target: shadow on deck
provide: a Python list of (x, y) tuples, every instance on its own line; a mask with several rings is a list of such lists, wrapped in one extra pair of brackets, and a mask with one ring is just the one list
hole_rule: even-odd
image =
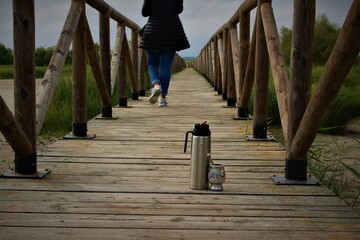
[[(203, 78), (190, 68), (173, 76), (170, 88), (168, 107), (160, 108), (156, 105), (150, 105), (145, 97), (139, 101), (131, 101), (132, 108), (113, 108), (113, 116), (119, 116), (118, 120), (91, 120), (88, 124), (89, 134), (97, 134), (94, 140), (60, 140), (50, 145), (42, 152), (38, 152), (38, 167), (51, 169), (51, 174), (41, 180), (0, 179), (0, 239), (39, 239), (43, 238), (60, 239), (221, 239), (360, 239), (360, 217), (324, 186), (276, 186), (272, 180), (272, 175), (284, 175), (285, 148), (278, 142), (247, 142), (244, 138), (252, 132), (252, 121), (232, 121), (235, 109), (223, 107), (223, 103)], [(212, 155), (214, 162), (225, 164), (227, 177), (223, 193), (189, 189), (189, 174), (190, 154), (183, 152), (185, 132), (193, 129), (194, 123), (205, 121), (209, 123), (212, 134)]]

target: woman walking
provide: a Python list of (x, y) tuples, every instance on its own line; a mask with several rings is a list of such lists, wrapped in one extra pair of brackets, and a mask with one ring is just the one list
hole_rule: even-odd
[(142, 35), (142, 39), (140, 43), (140, 48), (144, 48), (147, 52), (147, 61), (149, 74), (153, 87), (149, 101), (151, 104), (155, 104), (160, 96), (159, 106), (163, 107), (168, 104), (167, 97), (170, 82), (172, 62), (176, 51), (178, 51), (189, 48), (190, 46), (186, 36), (180, 19), (178, 15), (183, 12), (183, 0), (144, 0), (142, 10), (142, 15), (145, 17), (149, 17), (147, 22), (140, 34)]

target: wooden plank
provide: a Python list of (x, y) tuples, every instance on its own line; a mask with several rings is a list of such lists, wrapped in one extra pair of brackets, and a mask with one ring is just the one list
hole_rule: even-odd
[[(151, 229), (183, 229), (192, 226), (193, 229), (202, 230), (235, 230), (260, 231), (270, 229), (274, 231), (285, 231), (289, 229), (293, 229), (293, 231), (327, 231), (330, 233), (339, 231), (360, 233), (360, 229), (355, 230), (360, 221), (355, 219), (337, 218), (317, 219), (319, 218), (294, 218), (258, 217), (239, 217), (205, 216), (188, 216), (176, 215), (166, 216), (138, 215), (116, 214), (116, 208), (114, 208), (115, 214), (49, 214), (39, 214), (35, 213), (27, 214), (12, 214), (10, 217), (5, 214), (0, 214), (1, 218), (6, 219), (8, 226), (16, 226), (20, 225), (31, 227), (62, 227), (64, 228), (73, 227), (75, 223), (79, 228), (111, 228), (130, 229), (134, 228)], [(340, 229), (337, 228), (337, 223), (342, 225)]]
[(205, 198), (203, 194), (181, 194), (177, 193), (173, 194), (141, 193), (99, 193), (77, 192), (48, 192), (46, 194), (34, 194), (33, 190), (25, 191), (0, 190), (0, 193), (2, 201), (56, 202), (60, 201), (65, 202), (75, 202), (100, 203), (146, 203), (179, 204), (202, 204), (225, 205), (246, 205), (250, 203), (253, 205), (264, 206), (270, 205), (279, 206), (300, 206), (298, 207), (317, 206), (319, 207), (324, 206), (341, 208), (346, 207), (342, 201), (334, 195), (330, 197), (328, 196), (297, 196), (287, 195), (283, 196), (273, 195), (229, 195), (207, 194)]
[(159, 240), (169, 240), (167, 239), (182, 240), (186, 239), (197, 240), (212, 239), (213, 236), (217, 236), (221, 239), (237, 239), (240, 235), (242, 240), (265, 239), (275, 240), (287, 238), (297, 240), (304, 240), (304, 235), (309, 236), (307, 239), (313, 240), (323, 239), (327, 237), (331, 234), (331, 239), (348, 240), (358, 239), (358, 232), (347, 232), (343, 231), (333, 232), (330, 233), (325, 230), (317, 231), (309, 231), (305, 232), (301, 230), (276, 231), (267, 229), (262, 231), (232, 230), (200, 230), (196, 229), (192, 230), (184, 229), (145, 229), (133, 228), (129, 229), (109, 228), (78, 228), (70, 227), (66, 228), (54, 227), (50, 229), (45, 229), (41, 227), (10, 227), (0, 227), (0, 230), (4, 239), (32, 239), (47, 238), (51, 237), (52, 240), (62, 240), (65, 238), (68, 240), (75, 240), (79, 239), (78, 236), (82, 236), (86, 239), (114, 239), (154, 239), (154, 235)]
[[(169, 95), (170, 105), (166, 108), (159, 108), (144, 101), (131, 101), (132, 108), (113, 109), (119, 119), (114, 121), (92, 120), (88, 123), (89, 131), (98, 134), (94, 140), (59, 140), (38, 152), (38, 168), (50, 168), (52, 173), (42, 180), (18, 179), (0, 179), (0, 230), (2, 239), (37, 239), (45, 237), (55, 239), (208, 239), (215, 236), (221, 239), (272, 239), (355, 239), (359, 234), (359, 216), (324, 186), (276, 186), (272, 180), (273, 174), (284, 175), (285, 148), (278, 142), (246, 142), (245, 137), (252, 129), (252, 121), (235, 121), (231, 119), (234, 109), (223, 108), (223, 104), (213, 92), (212, 88), (191, 68), (173, 77)], [(212, 134), (212, 156), (215, 162), (224, 164), (227, 178), (222, 192), (190, 189), (190, 152), (183, 153), (185, 133), (193, 128), (195, 123), (208, 120)], [(198, 95), (196, 89), (202, 89)]]
[[(103, 164), (127, 164), (150, 165), (183, 165), (190, 166), (190, 155), (186, 158), (179, 159), (173, 158), (174, 159), (154, 158), (125, 158), (121, 157), (111, 158), (107, 158), (99, 157), (101, 158), (80, 157), (72, 156), (64, 158), (63, 156), (58, 157), (54, 156), (48, 156), (43, 158), (39, 156), (38, 161), (42, 163), (78, 163), (97, 163), (101, 162)], [(283, 160), (270, 160), (248, 159), (239, 161), (232, 159), (224, 159), (219, 162), (218, 159), (214, 159), (214, 162), (218, 162), (227, 166), (272, 166), (281, 167), (285, 164)]]
[[(127, 182), (121, 183), (120, 179), (113, 183), (96, 183), (92, 182), (86, 183), (81, 183), (75, 182), (71, 183), (63, 182), (47, 182), (40, 185), (34, 182), (26, 182), (26, 186), (23, 182), (10, 181), (0, 186), (0, 189), (5, 190), (23, 190), (46, 191), (86, 192), (113, 192), (115, 193), (120, 192), (131, 193), (135, 192), (144, 193), (182, 193), (217, 194), (219, 193), (200, 190), (191, 190), (189, 187), (189, 183), (175, 182), (165, 182), (161, 181), (153, 182), (149, 181), (133, 182)], [(220, 194), (249, 194), (270, 195), (274, 194), (279, 195), (312, 195), (316, 196), (323, 195), (331, 196), (333, 195), (329, 190), (319, 187), (318, 188), (305, 186), (283, 186), (279, 187), (272, 183), (270, 178), (267, 184), (261, 183), (249, 183), (225, 184), (224, 186), (225, 190)], [(161, 174), (166, 175), (166, 172)]]
[[(78, 214), (82, 215), (87, 214), (126, 215), (130, 218), (134, 216), (144, 215), (149, 216), (182, 216), (187, 217), (192, 216), (224, 217), (228, 218), (243, 217), (300, 218), (319, 218), (328, 219), (337, 218), (358, 220), (358, 215), (354, 212), (346, 212), (347, 206), (336, 207), (330, 206), (304, 206), (300, 208), (295, 205), (282, 206), (276, 205), (254, 205), (251, 203), (234, 205), (214, 204), (188, 204), (144, 203), (110, 203), (94, 202), (90, 203), (86, 202), (66, 202), (62, 201), (52, 202), (43, 202), (42, 204), (32, 201), (18, 201), (14, 202), (2, 202), (0, 209), (0, 218), (9, 214), (7, 213), (22, 213), (47, 214)], [(16, 211), (12, 210), (16, 207)], [(23, 219), (22, 221), (28, 221)]]

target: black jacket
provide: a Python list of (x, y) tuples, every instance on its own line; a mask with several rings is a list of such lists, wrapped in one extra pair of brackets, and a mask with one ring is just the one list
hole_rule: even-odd
[(145, 26), (142, 30), (142, 40), (140, 43), (140, 48), (151, 49), (172, 50), (179, 51), (190, 47), (189, 43), (186, 36), (180, 19), (178, 15), (183, 11), (183, 0), (144, 0), (142, 11), (142, 15), (149, 18)]

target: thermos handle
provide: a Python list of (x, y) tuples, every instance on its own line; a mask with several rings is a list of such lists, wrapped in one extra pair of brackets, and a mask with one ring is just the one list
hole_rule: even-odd
[(193, 131), (188, 131), (186, 134), (185, 139), (184, 152), (185, 154), (186, 151), (188, 138), (188, 134), (191, 133), (193, 134)]

